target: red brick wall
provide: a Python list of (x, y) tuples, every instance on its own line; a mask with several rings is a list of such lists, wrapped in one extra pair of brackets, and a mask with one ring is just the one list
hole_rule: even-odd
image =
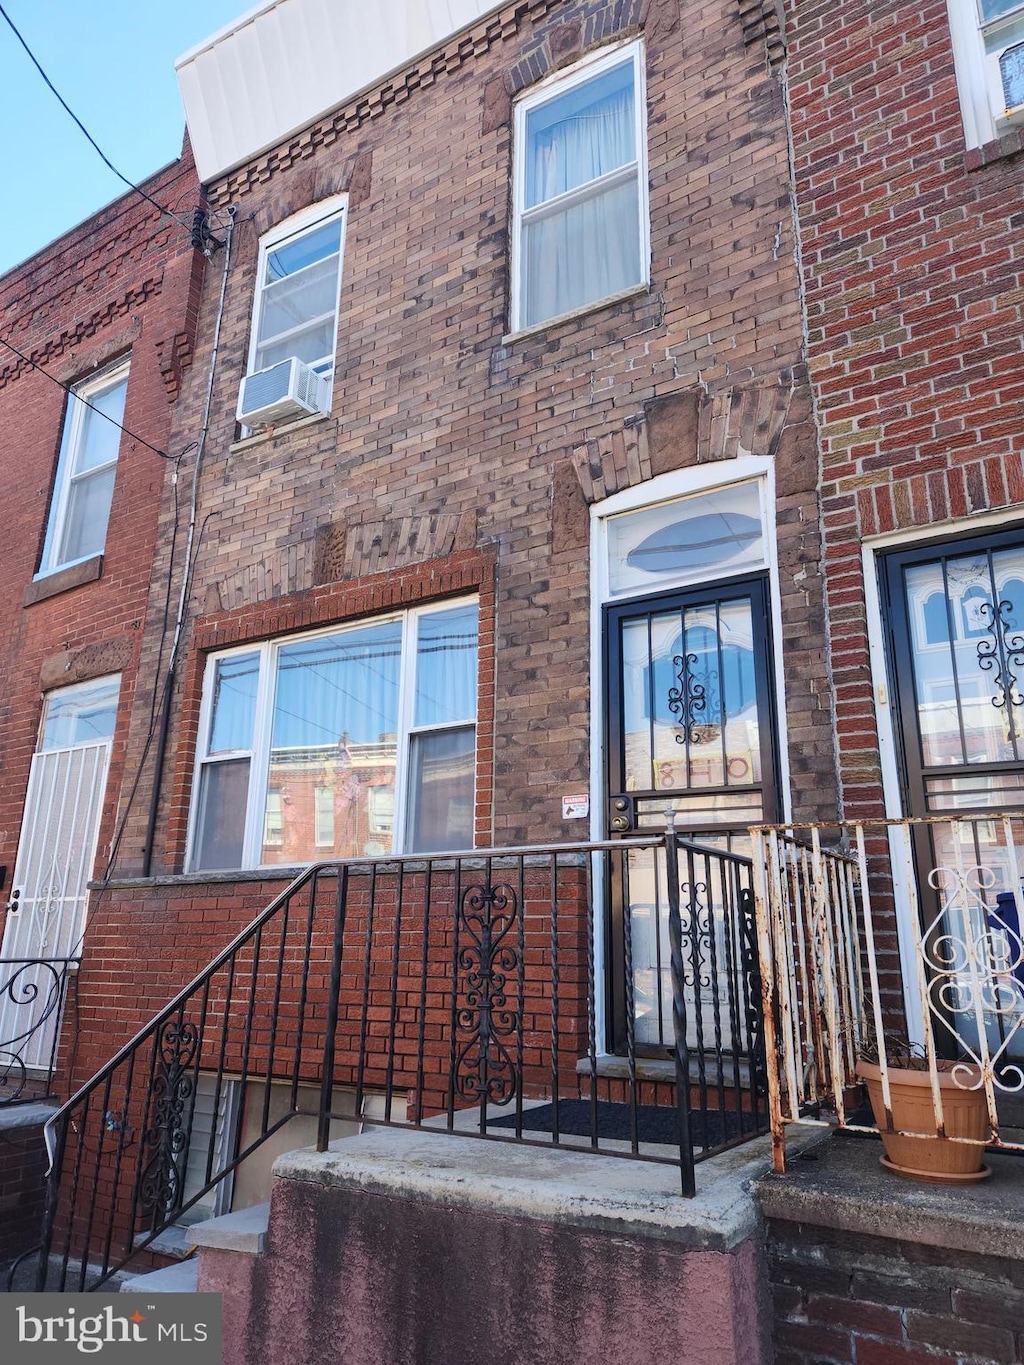
[(0, 1133), (0, 1265), (26, 1251), (37, 1243), (43, 1210), (47, 1161), (41, 1123), (25, 1127), (5, 1127)]
[(772, 1219), (767, 1225), (768, 1273), (774, 1306), (774, 1365), (967, 1365), (1013, 1365), (1024, 1360), (1024, 1289), (1020, 1262), (974, 1252), (949, 1251), (915, 1242), (912, 1237), (895, 1240)]
[[(0, 345), (0, 427), (4, 436), (0, 463), (0, 502), (5, 514), (4, 592), (0, 607), (0, 863), (8, 866), (7, 898), (17, 848), (30, 761), (36, 744), (43, 690), (111, 672), (122, 674), (121, 706), (100, 836), (98, 863), (102, 867), (109, 856), (139, 651), (145, 628), (154, 539), (167, 462), (128, 435), (122, 439), (101, 577), (23, 606), (23, 596), (39, 566), (62, 431), (66, 395), (51, 379), (70, 385), (119, 355), (132, 356), (124, 425), (160, 451), (171, 447), (171, 402), (190, 354), (197, 314), (202, 260), (190, 247), (187, 232), (134, 194), (126, 196), (0, 279), (0, 331), (29, 361)], [(188, 220), (199, 192), (190, 152), (146, 182), (147, 193)], [(148, 706), (148, 688), (139, 703)]]
[(820, 422), (825, 563), (843, 788), (847, 817), (883, 815), (860, 561), (863, 537), (1006, 509), (1024, 510), (1024, 328), (1021, 324), (1021, 228), (1024, 223), (1024, 156), (1003, 157), (980, 168), (966, 156), (945, 0), (919, 3), (793, 0), (788, 4), (790, 93), (811, 374)]

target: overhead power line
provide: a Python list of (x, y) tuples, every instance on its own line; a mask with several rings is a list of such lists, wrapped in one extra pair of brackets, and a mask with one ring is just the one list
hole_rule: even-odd
[(61, 105), (106, 165), (118, 179), (169, 218), (187, 231), (191, 232), (193, 224), (181, 218), (161, 204), (114, 166), (84, 125), (58, 91), (22, 35), (0, 3), (0, 14), (11, 30), (46, 84)]
[(121, 424), (83, 397), (75, 388), (60, 381), (41, 365), (6, 339), (0, 337), (0, 344), (6, 347), (23, 361), (43, 375), (52, 383), (116, 427), (122, 432), (163, 459), (175, 459), (168, 452), (156, 447), (137, 434)]

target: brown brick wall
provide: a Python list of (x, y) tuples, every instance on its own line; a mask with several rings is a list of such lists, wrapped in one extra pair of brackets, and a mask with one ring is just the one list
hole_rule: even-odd
[[(708, 413), (731, 394), (764, 389), (788, 394), (788, 410), (765, 451), (776, 457), (789, 729), (797, 806), (805, 818), (834, 811), (834, 762), (818, 560), (817, 461), (802, 356), (781, 86), (768, 70), (763, 43), (747, 44), (735, 4), (544, 2), (503, 9), (418, 78), (371, 93), (210, 189), (219, 205), (237, 204), (238, 218), (199, 504), (199, 534), (191, 617), (248, 608), (309, 590), (327, 574), (354, 581), (477, 546), (496, 556), (493, 809), (480, 837), (499, 844), (578, 835), (561, 823), (561, 795), (586, 785), (589, 767), (589, 591), (586, 507), (573, 468), (574, 451), (620, 441), (627, 424), (648, 426), (651, 473), (683, 467), (718, 454)], [(519, 338), (506, 339), (512, 92), (597, 44), (642, 30), (646, 38), (653, 268), (650, 292)], [(259, 234), (296, 209), (347, 187), (350, 191), (333, 416), (232, 450), (236, 389), (246, 361)], [(178, 868), (193, 730), (174, 724), (153, 871)], [(177, 410), (175, 440), (184, 446), (199, 430), (220, 277), (220, 259), (207, 274), (198, 354)], [(130, 819), (118, 870), (137, 872), (145, 833), (141, 809)], [(172, 517), (165, 494), (155, 581), (166, 571)], [(146, 670), (153, 669), (158, 642), (151, 631), (143, 647)], [(140, 755), (146, 716), (138, 714), (132, 756)]]
[[(178, 374), (187, 360), (196, 322), (202, 258), (190, 249), (187, 232), (137, 196), (128, 195), (0, 279), (0, 331), (28, 360), (0, 345), (0, 503), (5, 513), (4, 592), (0, 607), (0, 863), (8, 866), (8, 882), (0, 902), (9, 895), (31, 758), (36, 744), (43, 690), (116, 670), (122, 672), (122, 701), (100, 837), (99, 865), (108, 858), (150, 583), (153, 546), (166, 462), (130, 436), (122, 440), (102, 570), (79, 583), (73, 573), (65, 590), (22, 605), (39, 565), (62, 432), (66, 395), (51, 379), (70, 385), (119, 355), (132, 355), (124, 425), (160, 451), (171, 444), (171, 412), (162, 347), (178, 336)], [(199, 192), (189, 152), (145, 183), (152, 197), (188, 218)]]
[(837, 6), (821, 0), (793, 0), (788, 4), (790, 93), (808, 323), (809, 357), (820, 425), (825, 559), (843, 787), (848, 817), (884, 815), (867, 646), (861, 560), (861, 538), (899, 529), (921, 527), (1024, 505), (1024, 383), (1020, 231), (1024, 216), (1024, 156), (1003, 157), (982, 166), (965, 152), (945, 2), (873, 4), (859, 0)]
[(909, 1240), (895, 1240), (772, 1219), (767, 1228), (768, 1273), (774, 1308), (774, 1365), (1014, 1365), (1024, 1359), (1024, 1275), (1019, 1261), (928, 1246)]

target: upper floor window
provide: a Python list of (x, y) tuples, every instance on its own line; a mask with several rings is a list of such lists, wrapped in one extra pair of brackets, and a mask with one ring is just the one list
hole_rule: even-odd
[(571, 73), (539, 87), (517, 104), (515, 125), (514, 218), (512, 249), (512, 328), (519, 331), (597, 303), (647, 281), (649, 256), (646, 184), (645, 102), (641, 45), (636, 43), (583, 64)]
[(263, 238), (260, 249), (258, 283), (249, 371), (262, 370), (294, 356), (319, 374), (328, 375), (333, 371), (337, 333), (345, 203), (343, 198), (328, 201), (286, 221)]
[(346, 196), (338, 196), (290, 218), (261, 240), (248, 370), (240, 388), (237, 417), (246, 429), (263, 428), (330, 411), (338, 322)]
[(40, 571), (43, 575), (103, 552), (111, 506), (128, 382), (128, 363), (124, 362), (73, 388), (68, 404)]
[(194, 800), (190, 865), (196, 870), (219, 870), (406, 852), (456, 850), (472, 847), (476, 736), (478, 606), (465, 599), (213, 655), (207, 669)]
[(948, 0), (958, 84), (968, 146), (978, 146), (993, 140), (1010, 125), (1024, 122), (1024, 0)]

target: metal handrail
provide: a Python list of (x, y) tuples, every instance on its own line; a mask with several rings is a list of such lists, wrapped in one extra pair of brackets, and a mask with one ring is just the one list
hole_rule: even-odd
[[(463, 1133), (471, 1102), (478, 1107), (475, 1136), (559, 1145), (581, 1141), (588, 1149), (678, 1165), (684, 1193), (694, 1193), (694, 1162), (768, 1126), (759, 1090), (766, 1066), (756, 1004), (759, 998), (750, 859), (683, 840), (671, 832), (632, 838), (322, 862), (307, 867), (54, 1114), (44, 1127), (50, 1166), (36, 1287), (46, 1288), (52, 1254), (58, 1256), (60, 1285), (97, 1289), (192, 1207), (228, 1181), (241, 1163), (288, 1121), (318, 1112), (320, 1146), (326, 1145), (332, 1121), (336, 1088), (352, 1093), (360, 1122), (411, 1126), (394, 1096), (415, 1095), (412, 1125)], [(670, 940), (670, 961), (655, 981), (655, 1013), (640, 1018), (634, 997), (633, 928), (625, 896), (627, 1075), (620, 1083), (604, 1079), (598, 1064), (599, 981), (595, 945), (595, 894), (612, 875), (629, 881), (636, 858), (666, 897), (649, 930)], [(674, 1137), (649, 1141), (636, 1050), (640, 1022), (663, 1038), (675, 1062), (659, 1102), (676, 1109)], [(201, 1077), (213, 1106), (208, 1146), (193, 1148), (193, 1123)], [(579, 1140), (561, 1129), (563, 1103), (584, 1105), (587, 1117)], [(617, 1106), (628, 1121), (624, 1140), (605, 1137), (603, 1106)], [(225, 1105), (233, 1089), (251, 1084), (249, 1118)], [(543, 1137), (527, 1127), (546, 1094), (552, 1114)], [(272, 1112), (272, 1086), (288, 1088), (283, 1113)], [(446, 1058), (425, 1045), (428, 1035), (445, 1040)], [(305, 1086), (317, 1086), (319, 1103), (303, 1108)], [(367, 1112), (366, 1098), (383, 1095), (384, 1113)], [(186, 1170), (189, 1154), (198, 1154), (199, 1170)]]

